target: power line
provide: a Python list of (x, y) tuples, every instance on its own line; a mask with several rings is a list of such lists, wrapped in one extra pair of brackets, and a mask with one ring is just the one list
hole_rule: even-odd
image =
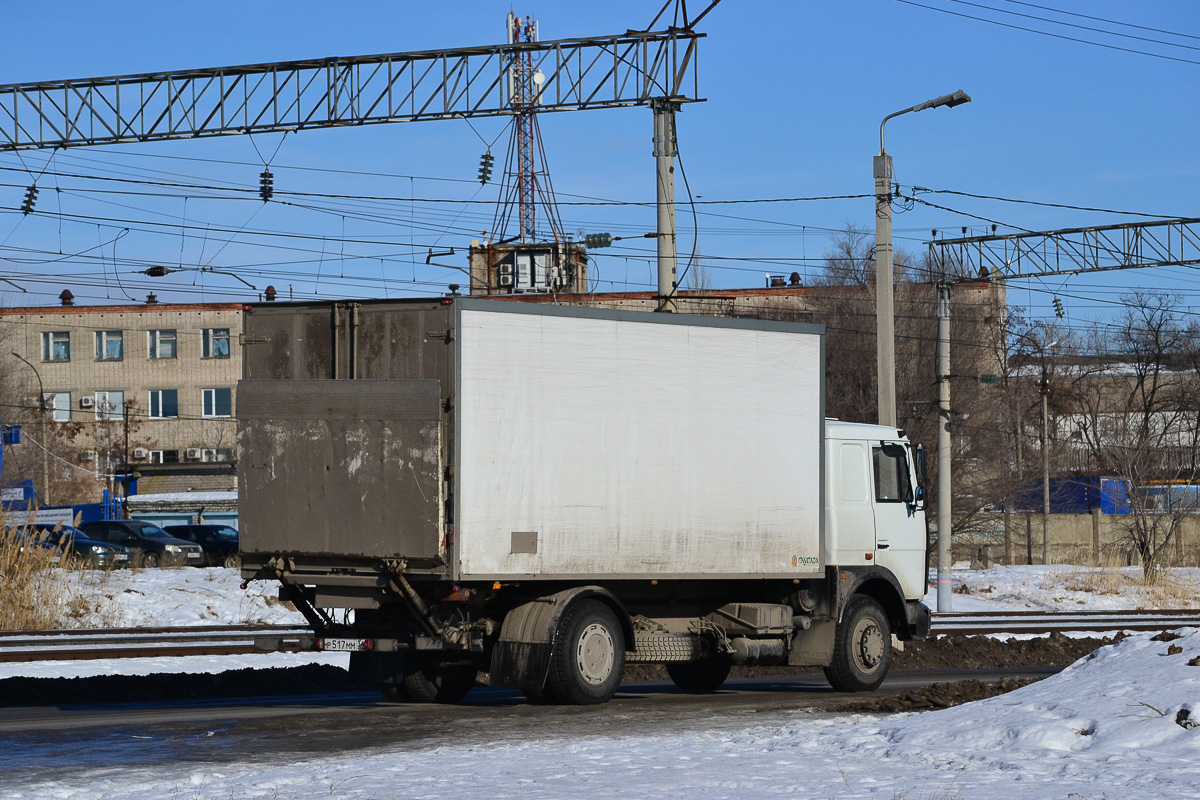
[(1008, 23), (928, 5), (910, 0), (897, 0), (897, 2), (958, 17), (974, 20), (1007, 28), (1036, 34), (1067, 41), (1086, 44), (1107, 49), (1189, 64), (1200, 65), (1200, 61), (1113, 45), (1036, 29)]

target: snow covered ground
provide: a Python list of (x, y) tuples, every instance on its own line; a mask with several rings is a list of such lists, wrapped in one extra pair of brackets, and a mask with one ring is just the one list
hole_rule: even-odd
[[(1002, 696), (941, 711), (912, 714), (819, 718), (800, 712), (762, 712), (753, 727), (697, 719), (694, 730), (682, 733), (555, 740), (540, 737), (534, 725), (523, 742), (410, 750), (400, 747), (313, 758), (276, 757), (187, 766), (156, 765), (151, 769), (90, 770), (63, 776), (30, 776), (0, 754), (0, 798), (98, 798), (223, 800), (227, 798), (403, 798), (477, 795), (484, 786), (488, 798), (635, 797), (712, 798), (907, 798), (911, 800), (1042, 800), (1119, 800), (1200, 797), (1200, 728), (1193, 727), (1192, 715), (1200, 719), (1200, 631), (1184, 628), (1172, 642), (1141, 633), (1102, 650), (1049, 679)], [(127, 620), (171, 624), (294, 620), (258, 595), (245, 598), (232, 571), (184, 569), (131, 576), (110, 599)], [(1103, 609), (1146, 607), (1147, 595), (1130, 581), (1083, 579), (1078, 568), (1017, 567), (957, 574), (971, 594), (955, 595), (956, 610), (1019, 608)], [(1198, 577), (1193, 570), (1172, 576), (1184, 585)], [(149, 600), (150, 594), (166, 594), (170, 602)], [(111, 667), (129, 671), (127, 662), (110, 662)], [(191, 593), (204, 601), (181, 600)]]

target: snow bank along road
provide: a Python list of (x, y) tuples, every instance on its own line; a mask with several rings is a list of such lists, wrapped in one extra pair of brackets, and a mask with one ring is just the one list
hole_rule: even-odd
[[(1200, 793), (1200, 735), (1191, 715), (1200, 716), (1200, 631), (1184, 629), (1167, 637), (1138, 634), (1099, 651), (1046, 680), (992, 699), (935, 712), (882, 716), (814, 714), (800, 703), (739, 701), (753, 690), (714, 699), (673, 694), (678, 702), (658, 703), (652, 686), (598, 708), (546, 709), (512, 701), (447, 709), (425, 706), (389, 706), (365, 699), (333, 714), (319, 708), (311, 727), (272, 714), (231, 724), (228, 708), (196, 707), (189, 722), (153, 722), (153, 708), (140, 707), (132, 724), (0, 737), (0, 798), (196, 798), (389, 798), (474, 796), (485, 786), (488, 798), (635, 797), (728, 798), (954, 798), (991, 800), (1062, 799), (1196, 798)], [(329, 738), (343, 724), (378, 732), (357, 748), (341, 748)], [(772, 701), (806, 693), (770, 694)]]

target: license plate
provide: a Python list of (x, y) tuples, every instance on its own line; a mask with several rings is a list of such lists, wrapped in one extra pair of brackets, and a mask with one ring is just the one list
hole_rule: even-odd
[(194, 552), (189, 552), (187, 555), (188, 558), (198, 558), (200, 557), (200, 553)]
[(370, 649), (369, 640), (363, 639), (326, 638), (320, 641), (321, 649), (325, 651), (354, 652), (366, 651)]
[(115, 557), (114, 561), (119, 562), (124, 562), (128, 560), (128, 554), (120, 554)]

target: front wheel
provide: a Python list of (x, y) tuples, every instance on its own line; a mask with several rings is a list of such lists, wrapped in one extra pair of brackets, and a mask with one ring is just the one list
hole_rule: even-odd
[(147, 552), (142, 555), (141, 562), (141, 566), (145, 568), (154, 568), (158, 567), (160, 563), (160, 559), (158, 554), (154, 552)]
[(622, 628), (615, 612), (604, 603), (593, 599), (586, 599), (577, 603), (568, 610), (559, 627), (546, 681), (546, 692), (549, 698), (558, 703), (576, 705), (600, 704), (607, 701), (615, 694), (622, 680), (625, 661), (625, 643)]
[(824, 672), (832, 687), (841, 692), (873, 691), (881, 684), (888, 670), (892, 656), (892, 636), (887, 616), (877, 601), (865, 595), (857, 595), (850, 601), (836, 630), (833, 660)]
[(239, 556), (235, 554), (230, 554), (225, 556), (223, 563), (224, 568), (239, 568), (241, 563)]

